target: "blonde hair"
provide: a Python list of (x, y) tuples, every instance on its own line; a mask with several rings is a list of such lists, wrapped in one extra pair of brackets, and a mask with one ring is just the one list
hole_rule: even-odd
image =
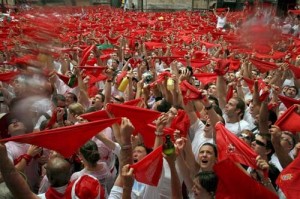
[(68, 108), (69, 108), (69, 113), (75, 115), (80, 115), (84, 113), (85, 111), (83, 106), (79, 103), (73, 103), (71, 104), (70, 104)]

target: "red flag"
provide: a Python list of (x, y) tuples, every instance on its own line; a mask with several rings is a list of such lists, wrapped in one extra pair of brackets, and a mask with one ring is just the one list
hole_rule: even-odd
[(296, 79), (300, 79), (300, 68), (293, 65), (289, 64), (289, 68), (294, 74)]
[(293, 133), (300, 131), (300, 126), (298, 122), (300, 121), (300, 116), (299, 114), (294, 111), (296, 111), (298, 107), (295, 105), (293, 105), (284, 112), (275, 123), (280, 129), (285, 131), (289, 131)]
[[(97, 82), (103, 81), (107, 79), (107, 76), (102, 74), (100, 74), (96, 77), (92, 75), (89, 75), (90, 78), (89, 83), (88, 81), (90, 87), (96, 83)], [(97, 91), (98, 91), (98, 90), (96, 87)]]
[(105, 66), (80, 66), (79, 68), (81, 69), (85, 69), (85, 74), (90, 75), (92, 75), (96, 77), (102, 73), (102, 71), (103, 71), (108, 68)]
[(138, 162), (130, 166), (134, 169), (134, 171), (135, 179), (139, 182), (153, 186), (157, 186), (161, 175), (163, 163), (162, 148), (162, 146), (160, 146), (142, 159)]
[(267, 91), (263, 91), (263, 92), (259, 97), (259, 101), (261, 102), (265, 101), (266, 98), (269, 97), (270, 92), (268, 91), (270, 90), (265, 90)]
[(79, 65), (82, 66), (84, 66), (85, 65), (87, 61), (91, 51), (95, 48), (95, 45), (90, 46), (86, 47), (83, 51), (83, 54)]
[(95, 121), (105, 119), (109, 119), (108, 112), (107, 114), (106, 110), (102, 110), (93, 112), (89, 113), (86, 113), (79, 116), (89, 121)]
[(289, 108), (295, 104), (300, 104), (300, 100), (298, 100), (288, 97), (280, 95), (278, 95), (278, 97), (284, 105), (288, 108)]
[(188, 116), (184, 110), (178, 110), (177, 116), (173, 119), (171, 124), (170, 126), (171, 128), (176, 130), (176, 129), (180, 131), (181, 138), (182, 137), (186, 137), (190, 126), (190, 121)]
[(115, 117), (127, 117), (131, 121), (134, 126), (136, 130), (136, 132), (141, 132), (144, 128), (145, 124), (151, 123), (160, 116), (161, 112), (146, 109), (128, 105), (118, 104), (108, 104), (107, 107), (107, 111), (113, 113)]
[[(251, 93), (253, 93), (254, 85), (255, 80), (250, 79), (245, 77), (243, 77), (243, 79), (247, 84)], [(265, 82), (261, 79), (256, 80), (258, 81), (258, 86), (259, 90), (264, 89), (265, 86), (267, 86)]]
[(194, 74), (195, 79), (196, 78), (205, 85), (211, 82), (215, 82), (217, 79), (217, 74), (215, 73), (196, 73), (198, 74)]
[(241, 64), (240, 60), (231, 59), (230, 62), (229, 70), (231, 71), (235, 71), (239, 70), (239, 69), (241, 65)]
[(26, 134), (5, 139), (0, 140), (2, 142), (12, 141), (31, 144), (35, 145), (49, 149), (54, 150), (60, 153), (65, 157), (69, 157), (76, 152), (77, 149), (79, 148), (90, 139), (95, 135), (100, 132), (105, 128), (110, 126), (114, 123), (121, 120), (117, 118), (115, 119), (109, 119), (92, 122), (60, 128), (50, 130), (46, 130), (42, 132)]
[(230, 85), (227, 91), (226, 100), (227, 103), (233, 96), (233, 94), (234, 88), (233, 90), (233, 85)]
[(284, 169), (283, 170), (278, 177), (276, 182), (277, 184), (283, 192), (288, 199), (298, 199), (300, 192), (300, 186), (299, 188), (300, 180), (300, 157), (298, 154), (298, 157)]
[(274, 70), (278, 68), (278, 67), (275, 63), (267, 62), (255, 59), (250, 59), (250, 60), (255, 67), (262, 73), (265, 73), (271, 70)]
[(8, 82), (15, 78), (15, 75), (16, 77), (19, 73), (20, 72), (16, 72), (12, 71), (13, 72), (1, 73), (0, 74), (0, 81), (4, 82)]
[[(70, 77), (60, 74), (56, 72), (57, 75), (67, 86), (70, 78)], [(78, 82), (76, 77), (75, 85), (74, 83), (73, 88), (78, 86)]]
[[(138, 133), (142, 136), (144, 145), (148, 148), (153, 148), (155, 142), (156, 134), (155, 136), (156, 126), (152, 124), (148, 124), (143, 127), (143, 130), (142, 130)], [(175, 129), (165, 127), (163, 130), (164, 135), (171, 135), (172, 138), (175, 130)], [(173, 137), (172, 139), (174, 140)]]
[(252, 178), (248, 175), (240, 168), (233, 162), (229, 159), (225, 159), (214, 166), (214, 170), (218, 178), (218, 187), (216, 193), (216, 199), (252, 199), (256, 198), (258, 199), (262, 198), (267, 199), (278, 199), (278, 196), (273, 193), (261, 184)]
[(57, 109), (55, 109), (52, 111), (52, 115), (45, 129), (48, 130), (46, 129), (51, 129), (54, 124), (56, 123), (57, 119)]
[(129, 105), (134, 106), (138, 106), (138, 105), (143, 99), (144, 98), (140, 98), (136, 99), (124, 102), (123, 105)]
[(165, 49), (166, 48), (166, 44), (165, 43), (155, 42), (144, 42), (145, 45), (147, 49), (153, 50), (152, 49), (160, 48)]
[(186, 103), (191, 100), (195, 100), (203, 98), (202, 97), (202, 92), (195, 87), (190, 84), (185, 80), (180, 83), (180, 87), (182, 94), (184, 97), (184, 103)]
[(218, 75), (222, 76), (226, 74), (229, 70), (230, 64), (231, 64), (230, 60), (224, 59), (220, 59), (222, 60), (218, 60), (217, 63), (216, 68), (215, 66), (214, 72)]
[(225, 128), (224, 124), (220, 123), (217, 123), (215, 127), (216, 131), (216, 138), (217, 146), (219, 154), (218, 156), (218, 160), (221, 161), (228, 158), (235, 162), (237, 162), (242, 164), (253, 168), (257, 168), (256, 161), (257, 154), (253, 151), (253, 149), (235, 135), (229, 131)]

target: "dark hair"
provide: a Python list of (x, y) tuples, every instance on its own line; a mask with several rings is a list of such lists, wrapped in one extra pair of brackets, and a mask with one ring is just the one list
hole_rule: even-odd
[(275, 151), (275, 150), (272, 144), (271, 139), (271, 135), (267, 133), (260, 133), (256, 134), (259, 135), (264, 139), (266, 140), (266, 149), (270, 149), (271, 151), (267, 156), (269, 161), (270, 159), (271, 161), (271, 157)]
[(269, 170), (268, 174), (273, 186), (277, 192), (278, 189), (278, 184), (277, 186), (276, 181), (280, 173), (279, 169), (272, 163), (269, 163)]
[(163, 112), (167, 113), (172, 106), (172, 104), (168, 102), (164, 99), (162, 99), (161, 102), (157, 107), (157, 111), (162, 112)]
[(61, 101), (66, 101), (65, 96), (60, 94), (56, 94), (52, 96), (52, 101), (56, 107), (58, 104), (59, 99)]
[(289, 86), (289, 88), (294, 88), (296, 91), (296, 95), (298, 95), (298, 91), (299, 92), (297, 87), (295, 86)]
[(205, 190), (213, 195), (215, 195), (215, 193), (217, 189), (218, 182), (218, 178), (216, 174), (212, 171), (203, 171), (199, 173), (198, 173), (196, 177), (198, 177), (199, 181), (199, 183)]
[(219, 102), (217, 98), (211, 95), (209, 95), (208, 98), (209, 100), (214, 101), (217, 106), (219, 106)]
[(80, 152), (84, 158), (85, 158), (87, 162), (95, 166), (100, 158), (100, 154), (99, 153), (97, 144), (93, 141), (91, 140), (86, 143), (80, 148)]
[(39, 127), (40, 131), (41, 131), (45, 130), (47, 125), (50, 120), (51, 119), (45, 119), (47, 120), (43, 120), (40, 125)]
[(216, 145), (208, 142), (204, 143), (200, 148), (202, 148), (204, 146), (209, 146), (213, 148), (215, 155), (215, 157), (218, 157), (218, 153)]
[(277, 115), (273, 110), (269, 110), (269, 115), (268, 119), (271, 123), (272, 125), (276, 123), (275, 122), (277, 121)]
[(204, 90), (208, 90), (210, 86), (215, 85), (216, 87), (216, 84), (211, 82), (209, 83), (204, 86)]
[(116, 61), (116, 62), (118, 66), (120, 62), (118, 61), (120, 60), (115, 59), (112, 60)]
[(295, 134), (290, 133), (292, 132), (287, 131), (283, 131), (283, 135), (284, 134), (288, 136), (292, 139), (292, 144), (291, 142), (292, 148), (291, 150), (295, 147), (296, 143), (296, 139), (294, 135)]
[(77, 96), (75, 96), (77, 95), (71, 92), (68, 92), (66, 93), (71, 95), (74, 102), (77, 102), (78, 100)]
[(105, 96), (102, 92), (98, 92), (98, 93), (101, 97), (101, 102), (104, 102), (105, 100)]
[(223, 113), (220, 107), (216, 105), (213, 105), (214, 110), (218, 115), (222, 117), (223, 115)]
[(146, 151), (147, 154), (151, 153), (153, 150), (150, 148), (148, 148), (143, 144), (142, 143), (135, 146), (136, 147), (143, 147)]
[(147, 60), (148, 59), (143, 59), (142, 61), (146, 63), (146, 68), (148, 72), (150, 69), (149, 64)]
[(234, 97), (233, 99), (237, 100), (236, 109), (240, 109), (241, 110), (240, 115), (241, 113), (240, 118), (241, 120), (244, 116), (246, 105), (244, 101), (243, 99), (242, 101), (242, 99), (238, 97)]

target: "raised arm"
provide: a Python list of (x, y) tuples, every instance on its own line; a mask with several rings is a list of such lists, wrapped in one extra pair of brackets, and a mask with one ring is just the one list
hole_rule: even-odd
[(223, 110), (225, 108), (226, 102), (226, 90), (227, 90), (225, 78), (222, 76), (218, 76), (217, 79), (217, 85), (216, 83), (217, 91), (217, 95), (219, 102), (220, 108)]
[(288, 152), (282, 147), (281, 142), (281, 138), (282, 132), (278, 126), (273, 125), (270, 130), (271, 136), (271, 140), (275, 150), (275, 152), (279, 160), (281, 166), (284, 168), (290, 164), (293, 160), (290, 156)]
[(2, 176), (7, 186), (15, 198), (22, 199), (40, 199), (33, 193), (32, 193), (26, 181), (21, 175), (10, 160), (7, 155), (7, 151), (5, 146), (2, 144), (0, 144), (0, 170), (2, 174)]
[(181, 186), (182, 188), (180, 181), (176, 168), (176, 153), (171, 154), (173, 155), (168, 156), (163, 153), (164, 158), (165, 158), (168, 163), (170, 169), (171, 175), (171, 183), (172, 199), (182, 199), (182, 193)]

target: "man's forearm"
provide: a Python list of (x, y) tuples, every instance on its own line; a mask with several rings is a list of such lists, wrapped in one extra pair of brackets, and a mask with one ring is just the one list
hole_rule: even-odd
[(37, 199), (38, 197), (34, 194), (31, 191), (27, 183), (23, 177), (21, 176), (19, 172), (14, 166), (7, 156), (6, 156), (0, 158), (0, 168), (2, 175), (3, 178), (7, 186), (15, 198), (22, 199)]

